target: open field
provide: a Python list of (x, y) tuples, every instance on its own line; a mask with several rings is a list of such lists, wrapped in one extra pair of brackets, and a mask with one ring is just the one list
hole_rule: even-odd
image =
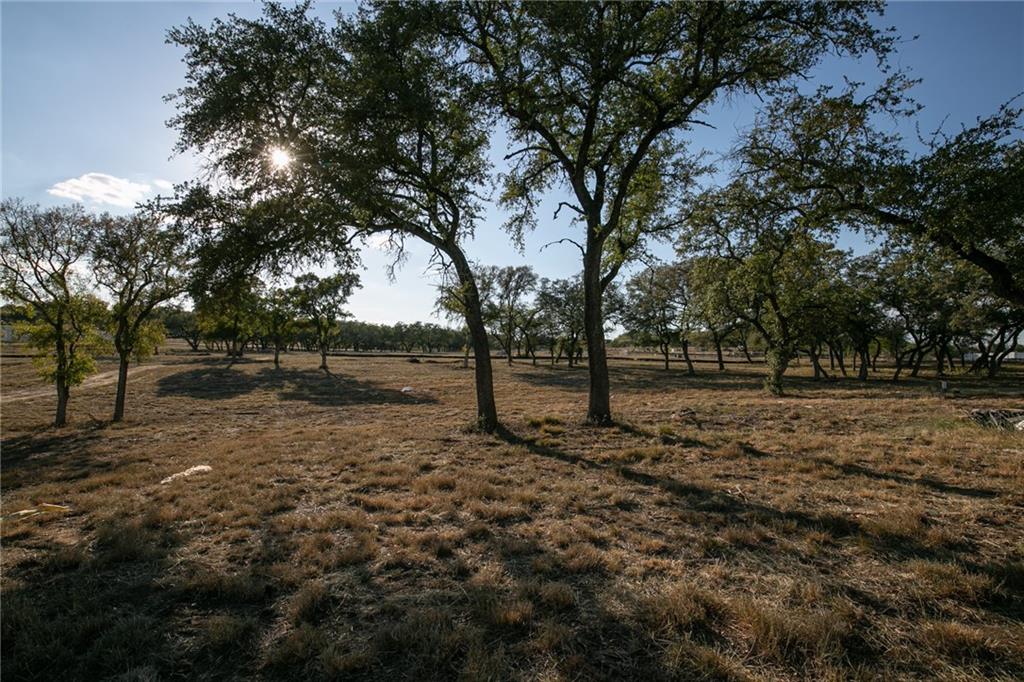
[[(101, 377), (72, 392), (69, 428), (49, 429), (54, 399), (34, 378), (27, 359), (5, 358), (2, 379), (3, 679), (538, 679), (1020, 679), (1024, 674), (1024, 434), (983, 429), (962, 418), (964, 407), (1024, 407), (1024, 373), (1017, 369), (994, 383), (952, 378), (953, 399), (934, 393), (935, 380), (814, 383), (794, 369), (785, 399), (763, 394), (759, 367), (732, 366), (722, 374), (705, 365), (696, 379), (646, 363), (612, 365), (613, 404), (621, 425), (610, 428), (585, 427), (586, 370), (496, 363), (496, 396), (506, 431), (491, 437), (465, 429), (473, 413), (472, 375), (457, 359), (331, 358), (332, 375), (317, 372), (315, 355), (286, 354), (280, 372), (262, 355), (230, 365), (220, 356), (163, 355), (131, 373), (126, 423), (109, 425), (114, 385)], [(69, 507), (18, 519), (8, 515), (45, 503)], [(161, 480), (198, 464), (213, 470), (161, 484)]]

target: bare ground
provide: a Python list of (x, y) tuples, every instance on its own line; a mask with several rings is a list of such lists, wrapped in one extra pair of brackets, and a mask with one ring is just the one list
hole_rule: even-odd
[[(691, 378), (650, 365), (617, 363), (612, 369), (616, 428), (585, 427), (586, 370), (496, 363), (498, 404), (506, 428), (494, 437), (467, 430), (473, 411), (472, 373), (450, 358), (414, 363), (398, 359), (333, 358), (331, 375), (316, 371), (316, 357), (294, 353), (276, 371), (265, 355), (233, 364), (217, 357), (163, 355), (131, 374), (127, 423), (110, 425), (113, 385), (93, 380), (72, 393), (70, 428), (49, 429), (53, 403), (22, 360), (4, 359), (2, 409), (2, 658), (4, 679), (643, 679), (1020, 679), (1024, 670), (1024, 435), (980, 428), (962, 416), (976, 406), (1024, 407), (1020, 371), (993, 383), (954, 377), (954, 397), (938, 395), (935, 380), (814, 383), (796, 367), (787, 398), (764, 396), (757, 369), (740, 366)], [(8, 515), (44, 502), (70, 507), (21, 519)], [(162, 478), (203, 463), (213, 469), (161, 486)]]

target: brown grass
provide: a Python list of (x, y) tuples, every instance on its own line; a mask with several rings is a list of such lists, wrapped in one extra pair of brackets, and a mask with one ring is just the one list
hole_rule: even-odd
[[(220, 358), (165, 353), (129, 384), (128, 420), (115, 426), (105, 421), (113, 386), (87, 384), (71, 394), (72, 426), (51, 430), (51, 397), (3, 401), (2, 665), (9, 679), (388, 679), (547, 680), (1021, 678), (1024, 672), (1024, 436), (977, 427), (960, 416), (966, 407), (1023, 405), (1020, 371), (992, 384), (954, 376), (957, 398), (942, 398), (925, 379), (893, 385), (881, 373), (868, 382), (815, 383), (797, 366), (784, 399), (762, 394), (758, 369), (741, 365), (692, 377), (641, 364), (612, 364), (616, 428), (584, 426), (586, 369), (495, 365), (497, 398), (507, 431), (492, 437), (466, 428), (473, 413), (472, 375), (455, 358), (411, 364), (397, 359), (333, 358), (331, 376), (315, 370), (317, 357), (289, 353), (278, 373), (264, 355), (229, 365)], [(39, 389), (24, 361), (4, 359), (2, 385), (5, 396)], [(21, 519), (6, 515), (45, 503), (69, 507)], [(206, 463), (212, 471), (160, 485), (161, 478)]]

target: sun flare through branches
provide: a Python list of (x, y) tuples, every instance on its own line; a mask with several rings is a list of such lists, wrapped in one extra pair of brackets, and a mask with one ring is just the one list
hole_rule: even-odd
[(269, 151), (269, 158), (272, 169), (279, 171), (287, 169), (291, 164), (293, 160), (292, 155), (285, 149), (278, 147), (272, 147)]

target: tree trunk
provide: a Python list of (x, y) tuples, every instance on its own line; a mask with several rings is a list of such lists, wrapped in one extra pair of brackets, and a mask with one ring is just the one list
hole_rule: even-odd
[(274, 351), (274, 363), (275, 369), (280, 369), (280, 362), (279, 358), (280, 352), (280, 346), (277, 344), (275, 344)]
[(695, 376), (695, 372), (693, 364), (688, 351), (689, 341), (684, 339), (682, 342), (682, 348), (684, 357), (687, 367), (687, 374), (691, 376)]
[(57, 393), (57, 407), (54, 422), (54, 426), (59, 427), (65, 426), (67, 422), (66, 416), (67, 412), (67, 405), (69, 401), (69, 387), (65, 384), (58, 382), (56, 387)]
[(808, 348), (808, 354), (812, 363), (814, 374), (814, 379), (817, 380), (824, 378), (825, 379), (831, 379), (828, 373), (821, 365), (820, 359), (821, 351), (820, 344), (817, 347), (813, 346)]
[(327, 359), (327, 345), (322, 345), (320, 349), (321, 361), (319, 368), (320, 370), (329, 371)]
[(668, 371), (670, 368), (670, 347), (666, 344), (662, 344), (661, 348), (664, 360), (664, 370)]
[(741, 348), (744, 355), (748, 363), (753, 363), (753, 360), (749, 351), (746, 332), (741, 335)]
[(937, 346), (935, 355), (936, 357), (936, 368), (937, 376), (940, 377), (945, 376), (945, 356), (946, 350), (944, 341), (940, 341)]
[(859, 368), (858, 379), (863, 382), (866, 382), (868, 378), (868, 373), (870, 368), (869, 349), (866, 347), (860, 349), (860, 364)]
[(917, 350), (917, 352), (910, 375), (912, 377), (917, 377), (919, 373), (927, 352), (927, 350), (922, 348)]
[(840, 346), (832, 350), (835, 356), (841, 372), (844, 377), (848, 376), (847, 371), (845, 364), (845, 353), (843, 348)]
[(896, 365), (894, 374), (893, 378), (893, 382), (897, 382), (904, 366), (904, 354), (897, 351), (894, 355)]
[(119, 359), (118, 380), (116, 391), (115, 404), (112, 420), (114, 422), (119, 422), (123, 420), (124, 414), (129, 358), (127, 353), (122, 353)]
[(725, 367), (723, 358), (722, 343), (722, 339), (720, 335), (716, 333), (713, 333), (713, 341), (715, 346), (718, 368), (719, 371), (724, 371)]
[(871, 364), (871, 370), (877, 372), (877, 362), (880, 355), (882, 351), (882, 344), (881, 340), (876, 340), (876, 349), (872, 357)]
[(452, 259), (464, 291), (465, 303), (465, 319), (472, 341), (475, 364), (475, 382), (477, 405), (477, 426), (485, 432), (494, 432), (498, 427), (498, 420), (493, 388), (493, 378), (487, 330), (484, 324), (479, 294), (470, 266), (463, 253), (456, 247), (449, 250), (448, 254)]
[(772, 395), (783, 395), (783, 388), (782, 379), (789, 363), (789, 354), (779, 348), (774, 348), (770, 347), (766, 350), (765, 355), (768, 367), (768, 374), (765, 380), (765, 387)]
[(588, 225), (587, 249), (584, 255), (583, 283), (584, 287), (584, 315), (588, 360), (589, 390), (587, 422), (597, 425), (611, 425), (613, 421), (610, 404), (610, 385), (604, 335), (602, 301), (601, 268), (602, 244), (594, 238), (599, 222)]

